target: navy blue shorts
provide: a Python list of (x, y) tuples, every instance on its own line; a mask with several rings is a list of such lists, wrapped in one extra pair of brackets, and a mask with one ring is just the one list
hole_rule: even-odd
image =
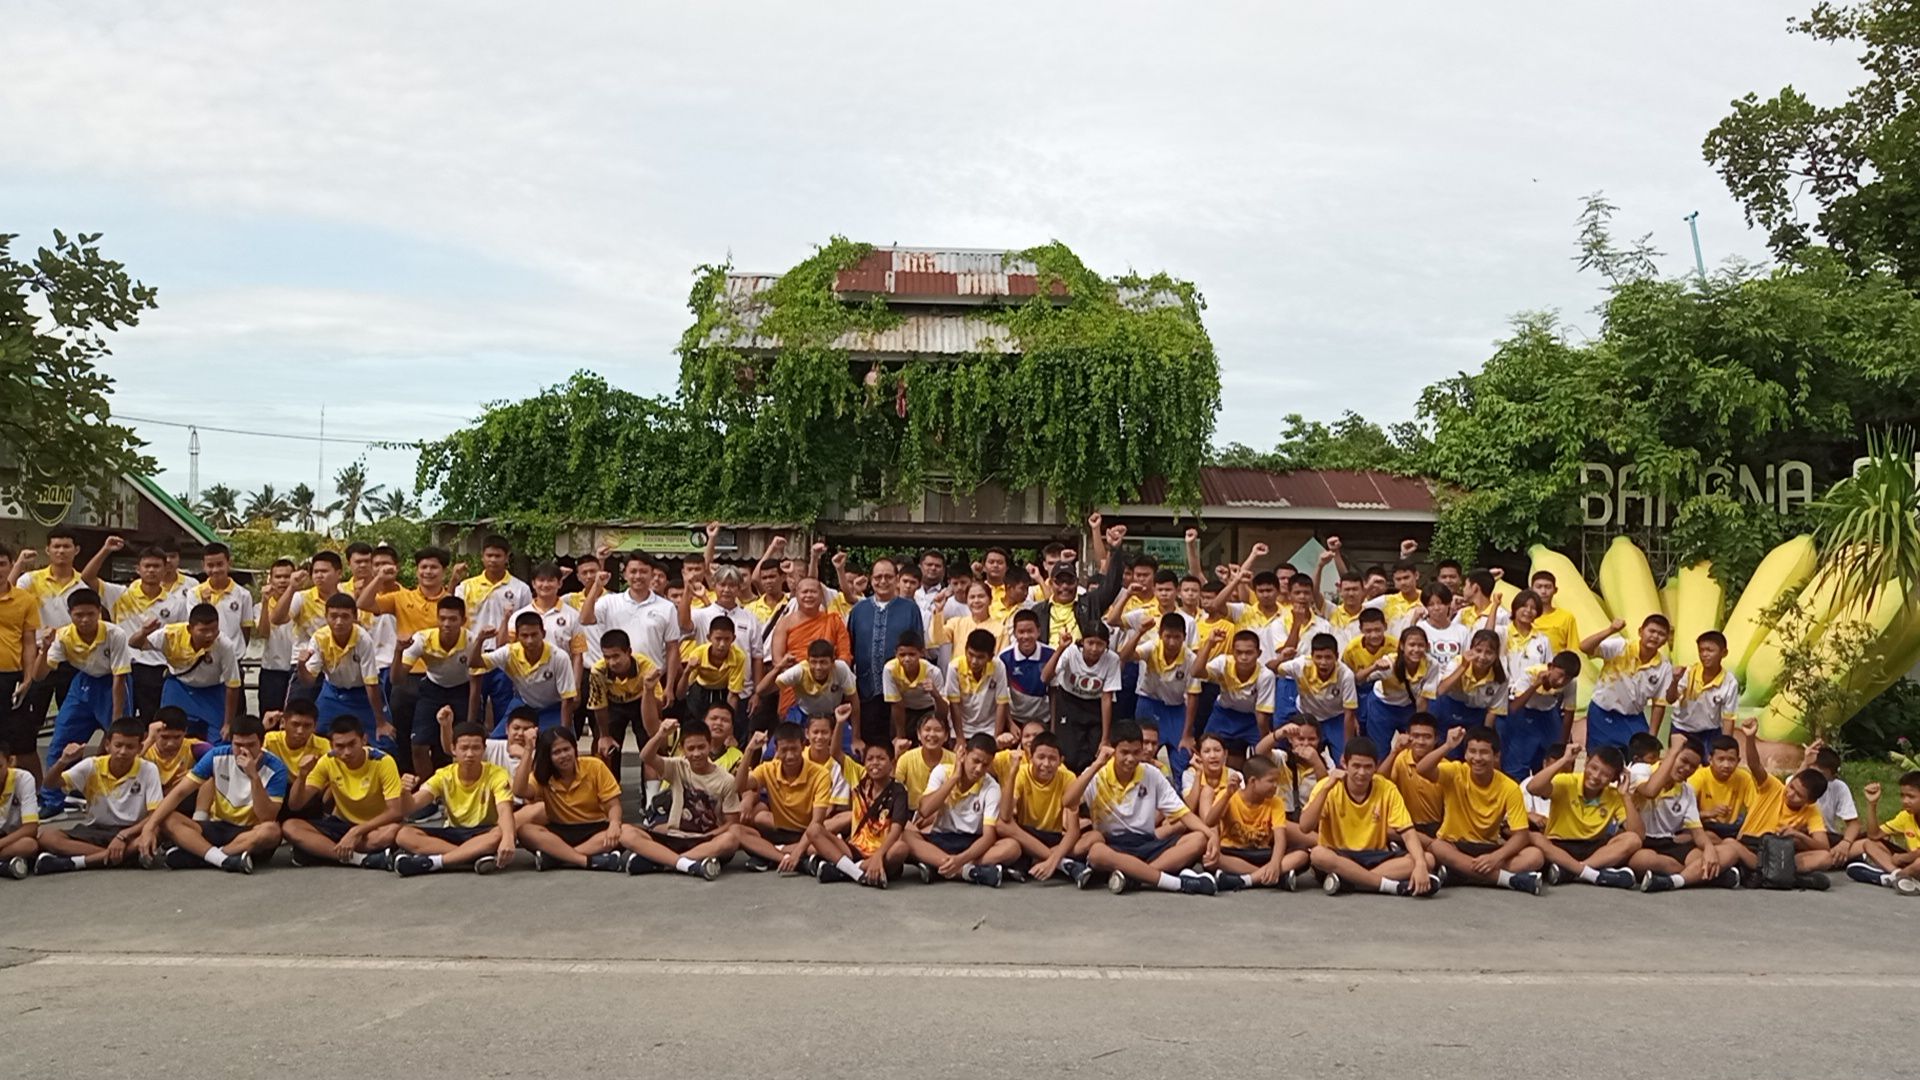
[(198, 822), (203, 839), (213, 847), (223, 847), (237, 838), (247, 828), (225, 821), (212, 819)]
[(934, 831), (923, 834), (925, 839), (949, 855), (956, 855), (965, 851), (980, 839), (980, 834), (967, 834), (955, 832)]
[(337, 843), (343, 839), (353, 826), (342, 818), (330, 814), (313, 819), (308, 822), (318, 831), (329, 839)]
[(1042, 844), (1050, 848), (1058, 846), (1064, 838), (1063, 832), (1038, 829), (1028, 829), (1027, 833)]
[(456, 846), (462, 845), (475, 838), (495, 830), (496, 826), (469, 827), (444, 826), (438, 827), (423, 828), (419, 830), (431, 837)]
[(1221, 855), (1229, 856), (1258, 865), (1263, 865), (1271, 861), (1273, 852), (1271, 848), (1257, 849), (1235, 848), (1222, 847)]
[(1396, 850), (1358, 850), (1334, 849), (1337, 854), (1356, 863), (1365, 869), (1371, 870), (1387, 861), (1397, 857), (1402, 853)]
[(1104, 837), (1108, 846), (1119, 852), (1150, 863), (1173, 846), (1177, 836), (1159, 837), (1152, 833), (1122, 832)]

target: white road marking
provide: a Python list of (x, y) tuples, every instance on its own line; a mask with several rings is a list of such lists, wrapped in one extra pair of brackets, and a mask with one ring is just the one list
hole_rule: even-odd
[(1739, 987), (1762, 990), (1819, 988), (1920, 989), (1920, 975), (1846, 973), (1491, 971), (1247, 968), (1169, 968), (1165, 967), (819, 963), (804, 961), (569, 960), (498, 958), (428, 958), (255, 955), (194, 955), (57, 952), (39, 956), (19, 967), (264, 969), (312, 971), (637, 976), (728, 977), (874, 978), (1205, 983), (1407, 984), (1448, 986)]

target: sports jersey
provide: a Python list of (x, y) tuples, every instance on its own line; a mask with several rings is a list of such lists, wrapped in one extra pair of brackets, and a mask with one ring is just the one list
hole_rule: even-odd
[(331, 627), (323, 625), (310, 640), (310, 650), (305, 666), (309, 673), (321, 675), (336, 689), (349, 690), (378, 683), (379, 670), (375, 653), (376, 647), (371, 633), (357, 625), (352, 627), (347, 643), (338, 643)]
[(825, 680), (815, 680), (810, 664), (803, 661), (784, 670), (776, 678), (777, 685), (793, 691), (796, 703), (807, 717), (825, 716), (830, 718), (838, 706), (856, 693), (856, 683), (852, 670), (846, 662), (836, 659), (830, 672)]
[(959, 730), (963, 739), (974, 734), (994, 732), (999, 705), (1010, 705), (1011, 700), (1006, 670), (998, 657), (990, 658), (984, 676), (977, 676), (973, 673), (970, 660), (962, 656), (948, 669), (945, 682), (946, 697), (952, 706), (952, 721)]
[(288, 733), (284, 730), (273, 730), (266, 733), (263, 739), (263, 746), (266, 751), (276, 757), (294, 773), (298, 773), (309, 760), (317, 761), (331, 752), (331, 742), (324, 736), (312, 734), (304, 744), (297, 748), (288, 746)]
[(1103, 692), (1116, 692), (1122, 689), (1122, 673), (1119, 658), (1112, 649), (1105, 649), (1097, 661), (1088, 662), (1080, 644), (1076, 643), (1061, 650), (1056, 659), (1054, 685), (1064, 692), (1085, 700), (1097, 700)]
[(1171, 659), (1165, 655), (1163, 643), (1156, 637), (1145, 639), (1139, 649), (1136, 662), (1138, 670), (1137, 693), (1167, 705), (1178, 705), (1184, 702), (1191, 680), (1191, 669), (1195, 651), (1184, 644)]
[(736, 642), (730, 643), (724, 652), (710, 642), (688, 638), (682, 640), (679, 647), (683, 666), (687, 669), (693, 684), (712, 691), (726, 691), (736, 694), (745, 694), (748, 659), (746, 651)]
[(258, 618), (257, 606), (251, 592), (230, 579), (226, 589), (217, 589), (211, 581), (203, 582), (193, 588), (190, 593), (193, 603), (205, 603), (214, 607), (218, 615), (221, 635), (240, 653), (244, 653), (246, 641)]
[(484, 652), (481, 657), (485, 670), (503, 670), (511, 681), (516, 695), (524, 704), (537, 709), (545, 709), (577, 696), (570, 656), (543, 640), (538, 655), (529, 656), (523, 646), (517, 641)]
[(1076, 774), (1063, 765), (1057, 768), (1051, 781), (1044, 784), (1038, 781), (1030, 761), (1023, 761), (1013, 778), (1014, 821), (1023, 828), (1059, 832), (1064, 831), (1063, 811), (1065, 794), (1076, 778)]
[(1589, 840), (1600, 836), (1617, 823), (1624, 822), (1626, 813), (1623, 797), (1617, 787), (1608, 784), (1596, 795), (1585, 794), (1583, 773), (1563, 772), (1553, 777), (1549, 803), (1547, 835), (1550, 839)]
[(1326, 791), (1318, 826), (1319, 843), (1337, 850), (1376, 851), (1387, 849), (1389, 838), (1411, 828), (1413, 823), (1398, 789), (1389, 779), (1374, 775), (1370, 789), (1361, 801), (1355, 801), (1344, 779), (1324, 778), (1316, 784), (1312, 798)]
[(576, 774), (570, 782), (556, 775), (544, 785), (533, 775), (531, 801), (544, 801), (549, 820), (561, 824), (588, 824), (605, 822), (608, 816), (604, 808), (606, 802), (620, 798), (620, 787), (612, 772), (598, 757), (582, 754), (576, 757)]
[[(1702, 826), (1695, 789), (1686, 782), (1674, 782), (1664, 791), (1649, 799), (1643, 799), (1640, 812), (1644, 835), (1650, 838), (1670, 838), (1683, 829), (1697, 829)], [(1635, 762), (1629, 766), (1629, 777), (1636, 789), (1651, 779), (1658, 766), (1654, 763)]]
[(454, 643), (448, 646), (442, 644), (442, 635), (438, 627), (418, 631), (411, 637), (401, 656), (413, 673), (424, 676), (438, 687), (449, 688), (464, 686), (470, 681), (471, 674), (468, 658), (471, 642), (464, 627), (457, 633)]
[(1791, 829), (1802, 830), (1810, 834), (1818, 834), (1827, 828), (1816, 802), (1809, 802), (1797, 811), (1786, 805), (1787, 785), (1780, 779), (1769, 775), (1755, 783), (1754, 802), (1739, 830), (1740, 837), (1756, 837)]
[(38, 789), (31, 775), (22, 769), (4, 769), (5, 775), (0, 780), (0, 833), (10, 833), (26, 824), (39, 822)]
[(200, 688), (224, 685), (234, 689), (241, 685), (237, 651), (231, 640), (217, 635), (205, 649), (192, 645), (190, 627), (184, 623), (176, 623), (166, 627), (160, 635), (159, 651), (167, 666), (169, 675), (185, 685)]
[(1345, 711), (1358, 709), (1358, 697), (1352, 671), (1336, 660), (1332, 674), (1322, 676), (1311, 655), (1304, 655), (1280, 664), (1280, 676), (1296, 679), (1298, 687), (1297, 710), (1313, 720), (1322, 721), (1341, 717)]
[(398, 771), (393, 759), (381, 751), (367, 748), (365, 760), (357, 767), (348, 766), (342, 757), (331, 754), (322, 758), (307, 775), (306, 784), (317, 791), (332, 792), (335, 815), (353, 824), (365, 824), (386, 811), (388, 799), (398, 798), (402, 790)]
[[(181, 621), (189, 608), (178, 596), (162, 590), (158, 595), (148, 595), (140, 583), (128, 586), (102, 581), (99, 590), (109, 619), (126, 633), (130, 640), (141, 632), (150, 621), (160, 621), (163, 625)], [(153, 666), (164, 666), (166, 662), (159, 651), (157, 638), (150, 635), (147, 648), (130, 650), (132, 662)]]
[(1473, 631), (1456, 620), (1450, 621), (1446, 627), (1438, 627), (1424, 620), (1416, 624), (1426, 634), (1428, 642), (1428, 663), (1437, 669), (1444, 670), (1455, 659), (1467, 652)]
[(1508, 835), (1527, 831), (1529, 827), (1522, 790), (1515, 780), (1495, 768), (1488, 783), (1483, 785), (1475, 781), (1469, 763), (1457, 761), (1441, 761), (1437, 781), (1444, 802), (1444, 812), (1437, 838), (1456, 843), (1499, 844), (1503, 838), (1503, 829)]
[[(194, 765), (191, 774), (196, 782), (213, 784), (213, 798), (208, 812), (211, 819), (249, 828), (262, 821), (253, 808), (254, 782), (239, 765), (229, 744), (213, 748)], [(262, 753), (257, 770), (262, 787), (268, 796), (279, 802), (284, 802), (290, 787), (288, 768), (282, 760), (272, 754)]]
[(1735, 718), (1741, 692), (1738, 680), (1732, 673), (1723, 667), (1711, 677), (1706, 676), (1703, 665), (1697, 663), (1686, 667), (1682, 673), (1677, 697), (1670, 703), (1669, 714), (1674, 732), (1716, 734), (1729, 729)]
[[(914, 670), (909, 674), (905, 661), (897, 657), (883, 665), (881, 674), (882, 696), (885, 703), (901, 703), (910, 711), (926, 711), (934, 708), (936, 698), (942, 691), (940, 673), (923, 658), (914, 660)], [(965, 666), (967, 662), (963, 659), (960, 666)]]
[(924, 796), (928, 788), (928, 779), (933, 769), (940, 764), (951, 764), (957, 759), (953, 751), (942, 749), (938, 762), (928, 763), (923, 748), (916, 746), (901, 755), (896, 763), (895, 776), (905, 787), (915, 807)]
[[(1220, 688), (1215, 702), (1220, 708), (1247, 713), (1257, 712), (1271, 714), (1275, 709), (1275, 692), (1277, 680), (1272, 670), (1258, 663), (1251, 677), (1242, 677), (1238, 672), (1236, 659), (1230, 655), (1214, 656), (1206, 665), (1204, 680), (1215, 684)], [(1202, 680), (1196, 679), (1190, 686), (1190, 693), (1200, 694)]]
[(878, 851), (894, 823), (905, 824), (912, 815), (906, 790), (899, 782), (891, 780), (877, 792), (869, 792), (864, 784), (851, 793), (852, 816), (848, 844), (864, 857), (869, 857)]
[(66, 601), (70, 593), (85, 585), (77, 570), (62, 582), (54, 579), (50, 566), (28, 571), (15, 583), (15, 587), (33, 596), (39, 603), (39, 625), (44, 629), (57, 629), (71, 623)]
[(1534, 630), (1546, 637), (1550, 651), (1554, 654), (1565, 651), (1576, 651), (1580, 640), (1575, 618), (1569, 610), (1556, 609), (1539, 615), (1533, 623)]
[(464, 579), (455, 586), (454, 592), (466, 605), (469, 625), (479, 627), (511, 625), (509, 615), (528, 604), (532, 598), (531, 589), (525, 582), (510, 574), (506, 574), (496, 581), (489, 579), (484, 572)]
[(140, 758), (155, 765), (164, 787), (172, 784), (191, 770), (196, 763), (194, 747), (190, 741), (183, 739), (171, 756), (162, 755), (158, 741), (142, 750)]
[(1273, 847), (1275, 835), (1285, 829), (1287, 812), (1284, 801), (1276, 795), (1260, 803), (1249, 802), (1246, 789), (1241, 788), (1228, 799), (1219, 820), (1221, 847), (1246, 850), (1268, 849)]
[(1154, 834), (1157, 819), (1163, 816), (1167, 822), (1177, 821), (1190, 811), (1164, 774), (1158, 768), (1136, 765), (1131, 776), (1123, 778), (1118, 775), (1118, 760), (1111, 760), (1099, 769), (1083, 795), (1083, 802), (1095, 827), (1108, 836), (1123, 834)]
[[(588, 690), (586, 707), (591, 710), (605, 709), (615, 704), (631, 704), (641, 701), (648, 674), (657, 670), (652, 661), (643, 654), (633, 653), (630, 657), (632, 665), (630, 672), (623, 676), (614, 674), (609, 658), (604, 657), (594, 662), (588, 672)], [(656, 682), (655, 699), (664, 699), (664, 691)]]
[(1603, 661), (1590, 697), (1592, 703), (1612, 712), (1628, 715), (1644, 714), (1652, 702), (1669, 687), (1672, 675), (1672, 666), (1664, 651), (1657, 651), (1652, 659), (1643, 659), (1639, 642), (1630, 643), (1618, 635), (1601, 641), (1598, 653)]
[(1730, 776), (1724, 783), (1714, 776), (1711, 768), (1703, 767), (1695, 770), (1687, 782), (1695, 790), (1700, 817), (1703, 822), (1730, 825), (1737, 823), (1753, 807), (1755, 788), (1749, 769), (1737, 764)]
[(664, 669), (667, 661), (667, 647), (682, 638), (677, 607), (662, 595), (649, 593), (645, 599), (637, 600), (627, 591), (599, 596), (594, 607), (595, 622), (601, 627), (602, 636), (607, 630), (620, 629), (628, 634), (633, 651), (647, 656)]
[(759, 785), (776, 828), (789, 831), (804, 831), (811, 823), (815, 808), (830, 808), (832, 804), (832, 785), (830, 768), (803, 758), (798, 773), (790, 778), (783, 775), (781, 762), (777, 760), (766, 761), (755, 767), (751, 774)]
[(71, 623), (61, 626), (55, 633), (48, 657), (49, 664), (67, 663), (80, 672), (97, 678), (112, 675), (124, 675), (130, 673), (131, 653), (126, 632), (116, 625), (101, 622), (92, 641), (83, 641)]
[[(984, 772), (978, 782), (966, 787), (956, 784), (943, 807), (933, 827), (933, 831), (976, 835), (982, 832), (985, 825), (996, 824), (1001, 798), (1001, 789), (989, 770)], [(929, 777), (928, 788), (935, 793), (945, 784), (947, 777), (959, 766), (944, 763), (935, 767)]]
[(443, 806), (447, 825), (462, 828), (492, 827), (498, 823), (498, 807), (512, 807), (511, 775), (498, 765), (482, 761), (479, 768), (479, 775), (470, 783), (461, 777), (459, 763), (450, 764), (436, 771), (423, 785), (423, 789), (436, 796)]
[(1897, 842), (1906, 851), (1920, 851), (1920, 824), (1911, 813), (1903, 809), (1880, 826), (1882, 835)]
[(1429, 780), (1417, 771), (1418, 759), (1412, 747), (1404, 747), (1391, 758), (1385, 773), (1397, 788), (1411, 818), (1418, 824), (1437, 824), (1443, 820), (1446, 812), (1445, 795), (1438, 780)]
[(159, 772), (153, 763), (136, 758), (126, 773), (118, 777), (111, 776), (108, 756), (101, 755), (83, 759), (67, 769), (62, 778), (68, 790), (80, 796), (86, 802), (86, 824), (122, 828), (136, 823), (157, 807), (164, 793)]

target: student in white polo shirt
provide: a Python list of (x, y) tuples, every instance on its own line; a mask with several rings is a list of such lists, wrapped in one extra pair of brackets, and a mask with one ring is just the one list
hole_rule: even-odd
[(535, 569), (532, 578), (532, 597), (529, 603), (512, 612), (511, 620), (516, 621), (522, 613), (532, 612), (542, 619), (548, 643), (563, 654), (569, 656), (583, 649), (584, 641), (580, 634), (580, 610), (562, 600), (559, 593), (563, 575), (556, 565), (545, 564)]
[(1722, 666), (1727, 650), (1726, 638), (1719, 631), (1709, 630), (1698, 636), (1696, 643), (1699, 661), (1675, 672), (1665, 694), (1673, 731), (1706, 740), (1716, 735), (1732, 733), (1741, 691), (1737, 677)]
[(491, 738), (505, 738), (509, 713), (522, 704), (539, 711), (538, 725), (543, 732), (558, 726), (574, 730), (574, 709), (578, 701), (570, 656), (552, 647), (545, 637), (545, 623), (536, 612), (524, 612), (514, 620), (514, 640), (488, 650), (485, 645), (495, 634), (494, 628), (482, 626), (474, 635), (467, 659), (472, 669), (505, 672), (513, 691), (508, 708), (497, 717)]
[(167, 665), (160, 705), (180, 707), (187, 715), (189, 736), (224, 743), (229, 722), (239, 713), (240, 691), (239, 654), (232, 642), (220, 633), (218, 615), (212, 605), (203, 603), (192, 606), (184, 623), (163, 624), (157, 619), (150, 620), (129, 641), (130, 650), (146, 649), (151, 641)]
[(935, 876), (997, 888), (1003, 880), (1003, 865), (1020, 857), (1018, 842), (998, 835), (996, 825), (1003, 796), (990, 768), (998, 746), (992, 735), (980, 733), (967, 738), (964, 752), (956, 762), (935, 765), (929, 776), (927, 792), (919, 804), (913, 825), (904, 835), (910, 854)]
[[(122, 538), (110, 536), (82, 572), (83, 580), (100, 594), (110, 619), (126, 633), (130, 642), (149, 622), (174, 623), (184, 619), (188, 606), (161, 584), (166, 568), (165, 555), (157, 546), (141, 550), (137, 563), (139, 581), (127, 586), (100, 580), (99, 573), (108, 558), (125, 546)], [(168, 665), (156, 647), (132, 648), (130, 681), (134, 714), (150, 722), (159, 707)]]
[[(1098, 871), (1108, 872), (1108, 890), (1117, 894), (1139, 884), (1165, 891), (1213, 895), (1218, 889), (1212, 877), (1193, 868), (1195, 863), (1214, 860), (1218, 853), (1218, 833), (1190, 811), (1163, 772), (1142, 760), (1143, 742), (1140, 726), (1130, 720), (1114, 724), (1111, 744), (1101, 746), (1089, 768), (1078, 775), (1065, 796), (1069, 806), (1084, 803), (1095, 832), (1087, 864), (1076, 877), (1076, 885), (1085, 889)], [(1165, 837), (1158, 834), (1157, 823), (1173, 826)]]
[(355, 597), (337, 591), (326, 600), (326, 624), (310, 638), (300, 670), (302, 682), (310, 682), (318, 675), (322, 681), (315, 699), (320, 734), (329, 736), (334, 719), (350, 714), (375, 729), (376, 737), (387, 740), (390, 747), (393, 734), (379, 684), (376, 648), (371, 631), (361, 626)]
[(43, 875), (73, 870), (121, 865), (136, 851), (134, 846), (146, 818), (160, 803), (164, 795), (157, 766), (139, 758), (146, 732), (138, 720), (128, 717), (115, 720), (109, 727), (104, 754), (88, 758), (81, 743), (68, 744), (47, 774), (47, 786), (56, 790), (64, 788), (81, 796), (87, 804), (85, 822), (67, 831), (44, 829), (39, 836), (42, 851), (35, 862), (34, 873)]
[(257, 609), (252, 593), (231, 578), (231, 553), (226, 544), (214, 543), (206, 546), (202, 564), (207, 578), (189, 590), (188, 595), (197, 603), (205, 603), (214, 607), (218, 616), (221, 636), (229, 641), (238, 654), (244, 654), (247, 639), (257, 620)]
[(948, 722), (957, 739), (963, 740), (975, 734), (995, 736), (1010, 729), (1010, 690), (1005, 665), (992, 653), (995, 642), (991, 631), (974, 630), (964, 643), (962, 653), (946, 671), (945, 693), (948, 704)]
[(465, 627), (466, 615), (465, 603), (456, 596), (444, 595), (436, 603), (437, 627), (416, 632), (403, 649), (402, 660), (410, 665), (418, 660), (425, 670), (414, 681), (415, 704), (413, 717), (398, 719), (411, 725), (413, 767), (417, 776), (432, 762), (431, 747), (440, 745), (443, 726), (440, 716), (442, 709), (452, 710), (449, 724), (465, 723), (469, 708), (471, 669), (469, 661), (472, 639)]

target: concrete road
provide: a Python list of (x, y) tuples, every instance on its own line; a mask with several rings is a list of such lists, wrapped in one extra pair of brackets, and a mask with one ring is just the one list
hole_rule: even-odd
[(1920, 1075), (1910, 1039), (1920, 978), (1913, 951), (1920, 902), (1840, 881), (1828, 894), (1701, 891), (1648, 897), (1569, 885), (1541, 898), (1459, 888), (1429, 900), (1252, 892), (1216, 898), (1076, 891), (1064, 886), (897, 885), (886, 893), (734, 871), (710, 884), (682, 877), (515, 871), (485, 879), (453, 874), (406, 880), (371, 871), (278, 867), (242, 879), (214, 872), (104, 871), (0, 884), (0, 1031), (14, 1075), (78, 1077), (112, 1062), (150, 1076), (385, 1075), (488, 1077), (585, 1070), (587, 1075), (842, 1076), (851, 1071), (935, 1077), (1054, 1072), (1107, 1077), (1246, 1075), (1249, 1069), (1347, 1076), (1425, 1075), (1469, 1069), (1547, 1078), (1632, 1069), (1696, 1079), (1816, 1070), (1820, 1074)]

